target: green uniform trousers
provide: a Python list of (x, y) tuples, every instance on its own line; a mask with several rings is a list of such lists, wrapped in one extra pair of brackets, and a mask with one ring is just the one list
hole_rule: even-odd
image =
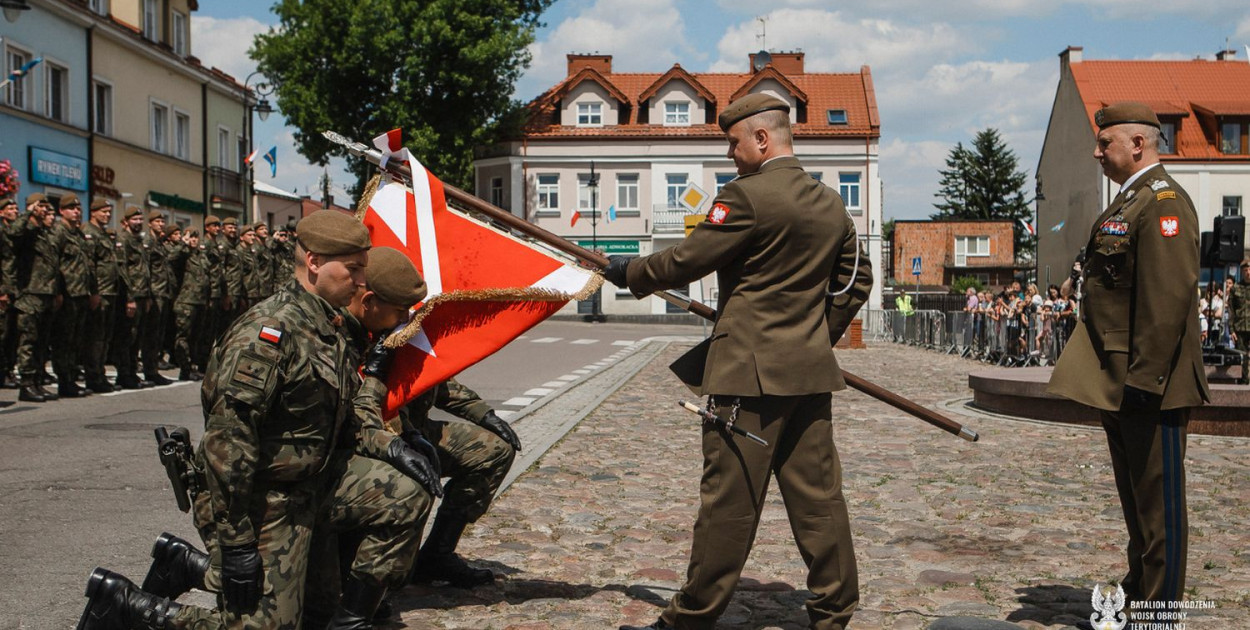
[(85, 296), (79, 297), (65, 296), (61, 308), (55, 313), (53, 326), (56, 333), (51, 340), (53, 369), (58, 378), (72, 380), (78, 364), (79, 357), (85, 344), (89, 298)]
[(144, 318), (140, 341), (140, 346), (142, 353), (142, 363), (145, 376), (151, 376), (159, 374), (159, 366), (163, 352), (165, 333), (170, 305), (170, 301), (166, 298), (152, 298), (151, 303), (151, 308)]
[(440, 509), (454, 509), (465, 515), (468, 522), (474, 522), (485, 514), (511, 466), (516, 454), (511, 446), (492, 432), (479, 426), (465, 422), (444, 422), (429, 420), (421, 430), (428, 440), (436, 446), (443, 476), (449, 479), (443, 488), (445, 493)]
[[(770, 445), (766, 447), (712, 425), (704, 424), (703, 437), (704, 464), (701, 485), (701, 504), (694, 527), (691, 555), (686, 582), (662, 614), (663, 620), (679, 629), (711, 629), (729, 604), (754, 541), (771, 474), (775, 474), (800, 554), (808, 569), (807, 586), (814, 596), (806, 602), (812, 628), (822, 630), (845, 629), (859, 601), (858, 580), (847, 509), (842, 492), (841, 468), (832, 433), (831, 393), (796, 396), (743, 397), (736, 425), (765, 439)], [(716, 412), (720, 418), (730, 418), (732, 398), (718, 398)]]
[(34, 378), (43, 371), (46, 360), (46, 352), (53, 311), (53, 295), (26, 294), (17, 300), (15, 306), (18, 313), (17, 324), (18, 341), (16, 353), (18, 372), (26, 384), (35, 384)]
[(1107, 435), (1113, 470), (1129, 536), (1127, 551), (1129, 570), (1122, 583), (1129, 601), (1178, 601), (1182, 598), (1186, 574), (1188, 528), (1184, 464), (1190, 408), (1167, 410), (1124, 407), (1117, 412), (1101, 411), (1102, 423)]
[(85, 336), (85, 346), (82, 358), (82, 363), (88, 384), (105, 382), (105, 366), (113, 333), (118, 296), (102, 295), (97, 310), (88, 312)]
[(200, 356), (197, 352), (199, 341), (196, 335), (201, 334), (204, 306), (186, 303), (175, 303), (173, 307), (175, 333), (172, 353), (173, 363), (183, 370), (189, 370), (193, 364), (205, 365), (199, 362)]

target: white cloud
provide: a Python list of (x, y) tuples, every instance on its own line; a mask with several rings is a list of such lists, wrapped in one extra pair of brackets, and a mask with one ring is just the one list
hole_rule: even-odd
[[(874, 2), (844, 3), (846, 12), (858, 16), (885, 18), (897, 17), (921, 23), (939, 20), (952, 22), (983, 21), (1017, 17), (1040, 17), (1058, 13), (1066, 4), (1088, 9), (1102, 17), (1117, 19), (1142, 19), (1144, 10), (1156, 14), (1177, 14), (1210, 18), (1226, 18), (1230, 14), (1237, 15), (1245, 10), (1245, 0), (1176, 0), (1166, 3), (1153, 3), (1145, 8), (1140, 0), (1100, 0), (1094, 4), (1086, 0), (959, 0), (940, 2), (929, 0), (878, 0)], [(718, 0), (717, 4), (723, 9), (735, 13), (747, 15), (760, 12), (759, 0)], [(781, 8), (823, 8), (831, 4), (826, 0), (773, 0), (769, 6)]]
[[(1250, 39), (1250, 16), (1247, 16), (1239, 22), (1235, 36), (1235, 37), (1243, 41)], [(1244, 48), (1243, 51), (1238, 51), (1239, 55), (1245, 53)]]
[(247, 17), (225, 19), (201, 16), (196, 16), (192, 21), (192, 54), (200, 58), (204, 65), (218, 68), (233, 76), (241, 82), (255, 69), (257, 64), (246, 55), (256, 35), (268, 31), (269, 26), (253, 18)]

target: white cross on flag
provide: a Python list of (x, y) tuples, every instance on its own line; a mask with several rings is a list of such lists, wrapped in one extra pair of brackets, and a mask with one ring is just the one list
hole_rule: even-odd
[(447, 206), (442, 183), (402, 147), (398, 129), (373, 140), (387, 159), (403, 159), (412, 168), (413, 188), (383, 178), (362, 219), (374, 245), (392, 247), (406, 253), (426, 280), (430, 295), (416, 307), (412, 321), (398, 330), (394, 339), (404, 344), (397, 351), (388, 381), (388, 398), (383, 412), (390, 417), (408, 401), (490, 355), (561, 308), (571, 299), (584, 299), (600, 287), (602, 278), (586, 269), (571, 265), (532, 245), (504, 233)]

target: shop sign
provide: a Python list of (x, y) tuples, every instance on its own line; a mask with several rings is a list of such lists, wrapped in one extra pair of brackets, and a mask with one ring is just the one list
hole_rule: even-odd
[(206, 214), (205, 205), (201, 202), (184, 198), (177, 195), (171, 195), (154, 191), (150, 191), (148, 194), (149, 201), (166, 208), (201, 214)]
[(88, 163), (84, 159), (32, 146), (29, 149), (29, 177), (32, 182), (44, 184), (66, 189), (83, 191), (87, 191), (87, 177)]
[(640, 253), (639, 241), (633, 240), (618, 240), (598, 239), (597, 241), (587, 240), (579, 240), (575, 243), (581, 247), (589, 249), (596, 249), (605, 254), (632, 254), (636, 255)]

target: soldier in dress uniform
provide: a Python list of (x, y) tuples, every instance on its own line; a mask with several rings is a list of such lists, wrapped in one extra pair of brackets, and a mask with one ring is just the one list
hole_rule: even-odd
[(9, 388), (18, 387), (13, 372), (16, 348), (16, 310), (13, 305), (17, 297), (17, 278), (16, 255), (9, 234), (10, 226), (16, 221), (19, 210), (17, 202), (13, 197), (0, 199), (0, 387)]
[(1096, 111), (1097, 141), (1093, 154), (1110, 180), (1121, 186), (1117, 195), (1092, 224), (1084, 266), (1074, 268), (1073, 276), (1084, 278), (1080, 318), (1053, 372), (1048, 391), (1100, 410), (1128, 532), (1128, 573), (1121, 583), (1130, 602), (1173, 602), (1183, 598), (1188, 536), (1184, 465), (1189, 409), (1210, 401), (1202, 360), (1198, 322), (1199, 232), (1196, 213), (1188, 195), (1159, 164), (1160, 123), (1152, 109), (1139, 102), (1120, 102)]
[(832, 434), (831, 392), (846, 388), (832, 349), (868, 296), (873, 277), (868, 257), (861, 250), (852, 220), (838, 194), (806, 173), (793, 153), (788, 103), (758, 92), (731, 103), (718, 117), (740, 177), (723, 187), (706, 218), (683, 242), (667, 250), (633, 260), (615, 255), (603, 272), (606, 279), (640, 298), (658, 290), (681, 287), (716, 271), (722, 296), (712, 337), (673, 365), (680, 378), (698, 394), (711, 396), (709, 407), (719, 416), (768, 441), (765, 447), (711, 424), (703, 425), (704, 466), (700, 509), (695, 523), (687, 581), (651, 628), (711, 628), (728, 605), (753, 542), (771, 475), (775, 474), (799, 549), (808, 569), (810, 627), (818, 630), (845, 629), (858, 603), (858, 584), (848, 514), (841, 488), (841, 469)]
[[(219, 608), (211, 610), (178, 603), (142, 590), (118, 574), (97, 568), (87, 583), (88, 602), (78, 630), (194, 628), (295, 628), (301, 620), (309, 549), (316, 524), (347, 483), (360, 482), (354, 491), (377, 490), (376, 494), (357, 494), (365, 503), (393, 499), (389, 491), (417, 492), (416, 483), (384, 484), (411, 479), (392, 468), (376, 468), (360, 479), (346, 474), (355, 460), (387, 466), (376, 460), (354, 457), (347, 438), (360, 421), (359, 414), (379, 414), (388, 353), (377, 349), (364, 359), (362, 386), (354, 352), (344, 334), (341, 308), (349, 304), (364, 279), (369, 241), (367, 228), (347, 215), (328, 210), (316, 212), (302, 221), (296, 276), (271, 299), (256, 305), (231, 326), (214, 351), (201, 393), (207, 425), (195, 458), (206, 479), (210, 521), (196, 523), (202, 534), (211, 539), (209, 568), (203, 580), (206, 589), (219, 593)], [(365, 628), (388, 582), (402, 581), (412, 557), (412, 523), (404, 522), (379, 535), (370, 548), (374, 555), (362, 561), (347, 583), (331, 628)], [(422, 455), (399, 447), (401, 463), (419, 466)]]
[(91, 390), (79, 388), (75, 380), (80, 352), (86, 344), (86, 326), (88, 312), (98, 305), (100, 300), (87, 241), (81, 228), (82, 204), (76, 195), (70, 193), (61, 198), (59, 211), (61, 216), (52, 229), (52, 242), (60, 253), (59, 278), (61, 305), (53, 317), (53, 326), (56, 333), (51, 339), (53, 368), (57, 378), (59, 397), (72, 398), (91, 394)]
[(57, 399), (57, 394), (44, 390), (43, 381), (45, 374), (46, 352), (50, 338), (51, 321), (58, 292), (60, 253), (54, 241), (52, 227), (56, 218), (51, 205), (42, 193), (34, 193), (27, 197), (27, 212), (11, 226), (11, 234), (17, 255), (17, 271), (19, 294), (14, 306), (18, 313), (17, 322), (18, 335), (17, 361), (20, 378), (19, 400), (30, 402), (43, 402)]
[(169, 385), (172, 381), (158, 372), (162, 361), (166, 325), (172, 299), (168, 254), (165, 241), (166, 220), (164, 214), (157, 210), (152, 210), (147, 217), (148, 229), (143, 235), (143, 246), (148, 250), (151, 303), (144, 327), (140, 332), (144, 380), (149, 381), (156, 385)]
[(1240, 279), (1232, 288), (1226, 302), (1226, 308), (1230, 309), (1229, 324), (1233, 333), (1233, 338), (1237, 349), (1242, 355), (1242, 361), (1241, 372), (1237, 383), (1243, 385), (1250, 384), (1250, 258), (1240, 262)]
[(129, 206), (123, 216), (123, 223), (120, 227), (118, 243), (120, 277), (126, 291), (126, 302), (121, 312), (124, 319), (118, 337), (117, 376), (116, 385), (123, 389), (139, 389), (153, 386), (152, 382), (139, 379), (138, 374), (139, 353), (143, 340), (142, 334), (147, 329), (152, 307), (151, 278), (148, 247), (142, 237), (144, 216), (140, 207)]
[(86, 338), (82, 362), (86, 379), (84, 385), (93, 392), (106, 393), (114, 391), (113, 385), (107, 382), (104, 371), (114, 327), (119, 289), (118, 244), (105, 232), (105, 226), (110, 222), (113, 206), (108, 200), (97, 197), (92, 202), (89, 213), (89, 221), (82, 227), (99, 297), (97, 305), (88, 311)]

